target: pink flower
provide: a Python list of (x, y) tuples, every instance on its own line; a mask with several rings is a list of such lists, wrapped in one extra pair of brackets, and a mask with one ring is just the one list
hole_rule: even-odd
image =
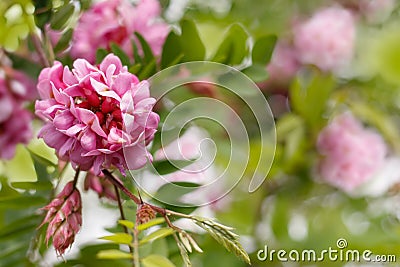
[(361, 11), (365, 16), (368, 22), (373, 23), (378, 23), (383, 21), (388, 18), (395, 8), (396, 4), (397, 3), (393, 0), (360, 0), (359, 3), (359, 7)]
[(139, 32), (145, 39), (152, 49), (155, 55), (160, 55), (162, 47), (168, 33), (168, 25), (162, 22), (158, 21), (161, 13), (161, 8), (158, 1), (154, 0), (141, 0), (136, 7), (132, 6), (127, 0), (103, 1), (93, 5), (90, 9), (83, 14), (78, 23), (73, 35), (73, 41), (71, 55), (76, 58), (84, 58), (93, 63), (95, 60), (96, 50), (99, 48), (109, 49), (111, 43), (116, 43), (129, 55), (133, 54), (131, 41), (134, 40), (134, 32)]
[(304, 64), (312, 64), (324, 71), (331, 71), (335, 72), (347, 65), (352, 58), (353, 54), (356, 30), (353, 16), (351, 12), (340, 7), (331, 7), (319, 11), (306, 21), (294, 27), (294, 42), (300, 62)]
[(9, 119), (13, 112), (13, 111), (18, 104), (16, 100), (9, 91), (7, 84), (6, 79), (0, 77), (0, 123), (2, 123)]
[(384, 162), (387, 152), (387, 148), (384, 141), (380, 135), (373, 130), (364, 128), (361, 123), (348, 113), (345, 113), (335, 118), (320, 134), (317, 144), (318, 150), (324, 157), (320, 163), (320, 173), (323, 179), (328, 183), (343, 190), (348, 192), (354, 189), (372, 177), (375, 172), (381, 167)]
[(267, 67), (267, 70), (269, 74), (269, 78), (266, 83), (267, 85), (287, 86), (296, 74), (300, 67), (300, 63), (298, 62), (297, 55), (296, 51), (293, 46), (283, 41), (279, 41), (276, 46), (273, 53), (271, 60)]
[(53, 242), (53, 245), (59, 255), (64, 254), (65, 250), (73, 244), (76, 235), (80, 230), (82, 223), (82, 214), (81, 197), (79, 191), (74, 186), (74, 184), (71, 180), (64, 188), (51, 203), (44, 207), (43, 209), (48, 211), (45, 218), (40, 226), (40, 227), (47, 223), (49, 224), (46, 233), (46, 242), (48, 243), (52, 238)]
[(6, 66), (2, 66), (0, 69), (0, 148), (0, 158), (7, 159), (14, 158), (16, 145), (20, 143), (27, 144), (32, 137), (31, 122), (32, 118), (30, 113), (23, 108), (25, 101), (33, 99), (37, 95), (33, 83), (34, 82), (22, 73)]
[(17, 101), (31, 101), (37, 97), (37, 91), (33, 80), (27, 76), (22, 72), (18, 71), (6, 66), (2, 66), (0, 70), (0, 79), (4, 79), (9, 92)]
[(15, 153), (16, 145), (21, 143), (22, 144), (27, 144), (31, 140), (32, 136), (32, 130), (31, 125), (32, 117), (31, 113), (26, 110), (17, 106), (13, 108), (11, 116), (4, 121), (0, 123), (0, 158), (6, 159), (10, 159), (14, 157)]
[(112, 200), (117, 201), (117, 197), (114, 186), (109, 180), (105, 179), (103, 174), (102, 176), (102, 174), (98, 176), (94, 175), (93, 173), (89, 171), (86, 176), (85, 179), (84, 184), (84, 188), (86, 191), (90, 189), (94, 191), (98, 194), (99, 197), (104, 197)]
[(138, 78), (127, 71), (127, 67), (121, 65), (121, 61), (111, 53), (102, 62), (99, 66), (92, 65), (83, 59), (78, 59), (74, 62), (72, 71), (67, 67), (63, 67), (61, 63), (57, 62), (50, 68), (43, 69), (39, 76), (38, 88), (41, 99), (37, 101), (35, 106), (36, 114), (47, 122), (38, 134), (49, 146), (55, 148), (61, 160), (70, 160), (74, 167), (86, 171), (93, 168), (94, 174), (99, 175), (102, 169), (116, 167), (122, 172), (129, 167), (131, 169), (139, 169), (152, 159), (151, 154), (147, 151), (146, 146), (152, 139), (157, 128), (160, 116), (151, 111), (156, 100), (150, 97), (148, 81), (139, 82)]

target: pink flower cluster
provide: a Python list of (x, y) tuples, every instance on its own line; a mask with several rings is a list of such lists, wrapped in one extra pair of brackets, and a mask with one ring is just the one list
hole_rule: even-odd
[(146, 146), (152, 139), (157, 128), (159, 120), (159, 116), (151, 110), (156, 100), (150, 97), (148, 81), (139, 81), (137, 77), (127, 71), (127, 67), (123, 66), (118, 57), (110, 54), (97, 66), (92, 65), (84, 59), (78, 59), (74, 62), (72, 72), (67, 66), (63, 67), (60, 62), (55, 62), (51, 68), (44, 68), (40, 74), (37, 86), (41, 99), (35, 103), (36, 114), (47, 122), (38, 134), (50, 147), (55, 148), (60, 159), (71, 161), (73, 167), (88, 171), (92, 169), (95, 175), (100, 174), (103, 167), (107, 169), (117, 167), (123, 174), (125, 169), (138, 169), (145, 165), (147, 161), (152, 160), (151, 154), (147, 151)]
[(325, 9), (321, 10), (316, 13), (309, 19), (295, 26), (294, 31), (294, 45), (301, 63), (306, 64), (312, 64), (324, 71), (338, 71), (347, 64), (352, 59), (354, 47), (356, 30), (355, 25), (355, 21), (353, 15), (349, 10), (339, 7), (330, 7)]
[(362, 184), (369, 179), (383, 164), (387, 153), (387, 148), (384, 141), (380, 135), (373, 130), (364, 128), (362, 124), (349, 113), (345, 113), (335, 118), (320, 134), (317, 145), (318, 151), (324, 156), (320, 164), (320, 173), (322, 177), (326, 182), (347, 192), (351, 191)]
[(162, 22), (158, 21), (161, 13), (161, 8), (158, 0), (140, 0), (135, 8), (128, 0), (106, 0), (95, 4), (87, 11), (82, 15), (74, 31), (71, 55), (75, 58), (84, 58), (93, 63), (95, 60), (96, 50), (99, 48), (109, 49), (111, 43), (116, 43), (129, 55), (133, 55), (132, 42), (134, 39), (134, 32), (140, 33), (145, 39), (152, 49), (155, 55), (160, 55), (163, 44), (168, 33), (168, 25)]
[(300, 63), (297, 58), (297, 54), (294, 48), (287, 42), (280, 40), (276, 45), (270, 62), (267, 67), (267, 70), (269, 74), (269, 78), (266, 85), (273, 85), (277, 87), (285, 86), (296, 74), (300, 67)]
[(31, 122), (32, 116), (28, 110), (24, 109), (24, 105), (26, 101), (34, 99), (36, 95), (36, 92), (33, 81), (22, 73), (7, 66), (1, 66), (0, 69), (0, 148), (0, 158), (7, 159), (11, 159), (15, 154), (15, 148), (18, 143), (22, 143), (27, 144), (32, 136)]
[(265, 84), (259, 84), (262, 87), (278, 89), (282, 88), (286, 89), (287, 86), (303, 65), (313, 65), (325, 72), (329, 72), (340, 73), (340, 70), (348, 65), (353, 57), (356, 34), (356, 29), (355, 18), (350, 10), (340, 7), (330, 7), (317, 11), (312, 17), (307, 20), (296, 22), (292, 29), (293, 40), (284, 39), (280, 39), (275, 48), (271, 61), (267, 67), (269, 78)]
[(362, 13), (366, 18), (368, 22), (375, 23), (381, 22), (385, 20), (392, 13), (396, 6), (396, 4), (395, 0), (360, 0), (358, 1), (360, 10)]
[(80, 230), (82, 223), (82, 214), (81, 197), (79, 191), (74, 187), (74, 183), (70, 181), (51, 203), (44, 207), (43, 210), (48, 210), (45, 218), (40, 226), (42, 226), (47, 223), (49, 224), (46, 233), (46, 242), (48, 243), (52, 237), (54, 247), (59, 255), (64, 254), (65, 250), (73, 244), (76, 235)]

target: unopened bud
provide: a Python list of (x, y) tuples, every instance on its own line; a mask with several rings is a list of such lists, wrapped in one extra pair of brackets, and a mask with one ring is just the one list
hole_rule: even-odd
[(81, 202), (81, 197), (79, 192), (75, 187), (73, 182), (69, 182), (59, 194), (46, 206), (42, 209), (47, 211), (46, 217), (41, 224), (40, 227), (47, 223), (49, 224), (46, 233), (46, 239), (47, 245), (52, 237), (54, 247), (58, 255), (62, 255), (68, 247), (70, 247), (74, 241), (76, 235), (82, 225)]

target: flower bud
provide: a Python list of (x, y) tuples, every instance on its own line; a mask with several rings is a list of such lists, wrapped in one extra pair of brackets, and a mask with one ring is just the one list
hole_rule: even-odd
[(42, 209), (48, 211), (45, 218), (39, 227), (43, 226), (44, 224), (48, 223), (48, 227), (46, 233), (46, 239), (47, 245), (52, 237), (53, 245), (58, 255), (63, 255), (66, 249), (71, 246), (74, 241), (76, 235), (82, 224), (82, 209), (80, 192), (75, 187), (72, 181), (65, 185), (64, 189), (46, 206)]
[(104, 175), (97, 176), (92, 173), (93, 172), (88, 172), (85, 178), (84, 187), (85, 191), (90, 189), (96, 192), (100, 198), (103, 197), (116, 201), (117, 201), (117, 198), (115, 190), (113, 184), (109, 181), (102, 176)]
[(142, 204), (138, 206), (137, 215), (138, 224), (141, 224), (146, 223), (156, 217), (156, 213), (151, 206), (145, 203)]

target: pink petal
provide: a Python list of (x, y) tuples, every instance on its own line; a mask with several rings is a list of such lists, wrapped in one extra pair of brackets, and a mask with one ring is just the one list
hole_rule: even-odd
[(89, 151), (97, 149), (96, 148), (96, 134), (90, 130), (85, 130), (87, 131), (84, 131), (82, 136), (81, 137), (80, 141), (83, 148)]

